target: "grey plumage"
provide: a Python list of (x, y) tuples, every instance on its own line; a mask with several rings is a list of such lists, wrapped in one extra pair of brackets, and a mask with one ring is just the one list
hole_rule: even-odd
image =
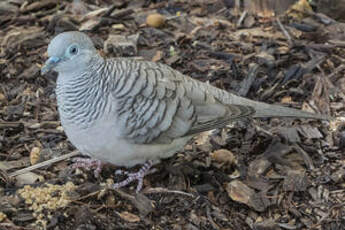
[(90, 39), (85, 34), (78, 32), (66, 32), (59, 35), (52, 40), (48, 48), (48, 54), (50, 58), (42, 69), (42, 73), (54, 68), (59, 74), (57, 84), (57, 91), (58, 107), (61, 121), (67, 135), (73, 144), (83, 153), (108, 162), (118, 165), (130, 166), (150, 160), (154, 160), (170, 156), (184, 146), (189, 139), (203, 131), (219, 128), (234, 120), (244, 117), (258, 118), (263, 117), (293, 117), (319, 119), (329, 119), (328, 116), (315, 114), (295, 109), (253, 101), (230, 93), (207, 84), (192, 79), (165, 65), (151, 62), (126, 59), (104, 59), (99, 56)]

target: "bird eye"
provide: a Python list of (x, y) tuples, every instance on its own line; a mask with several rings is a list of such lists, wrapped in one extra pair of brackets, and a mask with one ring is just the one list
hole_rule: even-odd
[(78, 53), (78, 48), (76, 46), (72, 46), (71, 48), (70, 46), (69, 52), (70, 54), (75, 55)]

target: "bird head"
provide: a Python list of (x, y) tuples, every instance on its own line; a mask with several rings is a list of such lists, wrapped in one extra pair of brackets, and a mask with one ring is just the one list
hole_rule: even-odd
[(48, 59), (45, 63), (41, 70), (41, 74), (44, 74), (52, 70), (54, 70), (61, 74), (63, 72), (68, 73), (72, 73), (81, 68), (87, 67), (90, 61), (93, 57), (98, 56), (97, 51), (93, 44), (92, 40), (85, 34), (80, 32), (74, 31), (60, 33), (54, 38), (52, 40), (48, 46)]

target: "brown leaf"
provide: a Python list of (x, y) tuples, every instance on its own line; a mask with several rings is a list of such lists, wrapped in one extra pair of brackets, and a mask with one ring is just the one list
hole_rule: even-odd
[(269, 204), (269, 202), (267, 198), (261, 193), (257, 193), (252, 189), (242, 182), (238, 180), (231, 181), (233, 182), (228, 183), (226, 189), (230, 198), (235, 201), (246, 204), (246, 205), (251, 207), (260, 212), (264, 211)]
[(138, 222), (140, 221), (140, 217), (134, 214), (130, 213), (126, 211), (119, 213), (117, 212), (118, 215), (124, 220), (128, 222), (133, 222), (131, 223)]
[(39, 162), (40, 162), (41, 154), (41, 149), (39, 147), (36, 147), (32, 148), (32, 149), (30, 153), (30, 161), (31, 165), (33, 165)]
[(161, 51), (157, 51), (153, 58), (152, 59), (153, 62), (156, 62), (161, 60), (163, 55), (163, 52)]

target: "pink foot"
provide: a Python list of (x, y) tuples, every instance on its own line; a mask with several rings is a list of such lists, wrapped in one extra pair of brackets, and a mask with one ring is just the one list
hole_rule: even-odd
[(129, 173), (128, 171), (122, 170), (117, 170), (115, 173), (115, 175), (127, 175), (127, 179), (118, 183), (115, 183), (113, 186), (114, 189), (117, 189), (123, 187), (127, 185), (133, 181), (137, 180), (138, 182), (137, 188), (136, 189), (136, 193), (137, 193), (142, 189), (143, 183), (143, 178), (147, 175), (152, 173), (156, 171), (156, 169), (149, 170), (152, 167), (153, 163), (152, 161), (147, 161), (140, 169), (138, 172), (134, 173)]
[(103, 164), (100, 160), (89, 158), (73, 158), (72, 161), (74, 162), (71, 167), (75, 169), (76, 168), (84, 168), (88, 170), (94, 168), (94, 174), (96, 178), (98, 178), (102, 169)]

